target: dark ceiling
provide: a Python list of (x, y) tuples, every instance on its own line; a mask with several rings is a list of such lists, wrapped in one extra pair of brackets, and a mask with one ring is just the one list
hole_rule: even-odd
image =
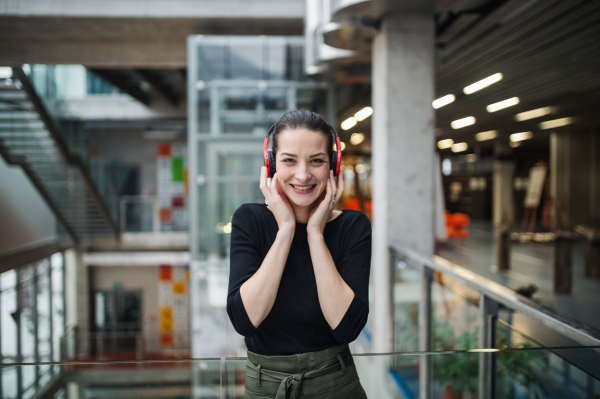
[[(537, 141), (544, 146), (551, 130), (587, 130), (600, 124), (600, 113), (596, 109), (600, 102), (600, 0), (530, 0), (456, 1), (435, 1), (436, 39), (436, 99), (452, 93), (456, 98), (454, 102), (435, 110), (437, 140), (451, 138), (456, 142), (466, 141), (471, 149), (476, 142), (475, 133), (496, 129), (500, 138), (507, 141), (510, 134), (530, 130), (533, 134), (532, 144)], [(470, 95), (463, 94), (463, 88), (496, 73), (501, 73), (504, 77), (501, 81)], [(519, 122), (513, 117), (518, 113), (543, 107), (553, 107), (553, 113), (539, 118)], [(341, 107), (340, 122), (371, 102), (370, 96), (363, 96), (360, 100)], [(573, 124), (550, 130), (540, 129), (540, 122), (564, 117), (572, 118)], [(519, 104), (492, 113), (487, 111), (485, 106), (518, 96)], [(458, 129), (451, 128), (451, 122), (468, 116), (477, 118), (474, 125)], [(360, 131), (370, 136), (370, 122), (364, 122), (347, 132)], [(484, 146), (491, 146), (493, 142), (480, 142)]]

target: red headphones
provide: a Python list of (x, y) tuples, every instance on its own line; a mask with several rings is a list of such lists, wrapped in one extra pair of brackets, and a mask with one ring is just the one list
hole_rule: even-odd
[[(265, 165), (267, 169), (267, 177), (272, 178), (276, 172), (275, 159), (275, 155), (272, 150), (268, 150), (268, 143), (270, 135), (274, 130), (277, 124), (274, 124), (268, 131), (266, 137), (264, 141), (264, 159)], [(332, 132), (333, 132), (336, 144), (336, 150), (331, 152), (330, 159), (330, 170), (334, 170), (334, 177), (339, 176), (341, 161), (341, 149), (340, 140), (337, 132), (332, 125), (328, 124)]]

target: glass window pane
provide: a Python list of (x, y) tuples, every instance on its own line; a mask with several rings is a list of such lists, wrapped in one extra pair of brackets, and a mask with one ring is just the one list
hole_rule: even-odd
[[(35, 330), (36, 326), (35, 321), (35, 292), (34, 281), (35, 265), (28, 265), (19, 269), (20, 293), (19, 291), (20, 304), (21, 342), (22, 362), (35, 362)], [(22, 367), (22, 388), (23, 392), (35, 382), (35, 367)]]
[(286, 48), (287, 46), (285, 38), (272, 37), (268, 39), (265, 57), (266, 61), (266, 66), (265, 66), (267, 75), (266, 79), (273, 80), (282, 80), (285, 78), (286, 64)]
[(224, 46), (220, 44), (212, 44), (204, 43), (198, 46), (198, 80), (207, 81), (224, 78), (225, 64), (225, 53)]
[(1, 339), (2, 354), (4, 363), (16, 361), (17, 351), (17, 326), (15, 318), (17, 309), (17, 296), (15, 287), (17, 274), (15, 270), (10, 270), (0, 275), (0, 288), (1, 286), (0, 301), (1, 321), (2, 330), (0, 335)]
[(262, 68), (263, 64), (263, 46), (260, 40), (253, 39), (249, 40), (245, 39), (232, 40), (232, 44), (228, 47), (225, 47), (226, 74), (228, 73), (227, 66), (227, 61), (231, 64), (230, 68), (231, 72), (231, 78), (236, 79), (253, 79), (257, 80), (264, 79)]
[(37, 263), (37, 324), (39, 361), (44, 362), (49, 362), (51, 359), (51, 343), (50, 339), (51, 317), (50, 284), (49, 274), (50, 270), (50, 259), (45, 259)]
[(61, 347), (61, 338), (64, 334), (64, 307), (63, 284), (63, 253), (58, 253), (51, 256), (51, 268), (52, 266), (51, 279), (52, 305), (52, 324), (53, 334), (52, 338), (53, 354), (53, 361), (60, 361)]
[(2, 373), (2, 398), (17, 398), (17, 367), (3, 367), (0, 372)]

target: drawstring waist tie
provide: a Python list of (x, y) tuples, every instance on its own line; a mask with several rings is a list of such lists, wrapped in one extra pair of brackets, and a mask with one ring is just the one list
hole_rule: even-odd
[(261, 387), (261, 381), (280, 382), (275, 399), (285, 399), (287, 391), (292, 388), (291, 399), (297, 399), (300, 389), (304, 380), (315, 378), (339, 371), (344, 375), (347, 367), (355, 363), (348, 348), (338, 354), (333, 358), (306, 372), (294, 373), (288, 373), (265, 369), (260, 364), (256, 365), (249, 358), (246, 364), (246, 371), (247, 377), (255, 378), (257, 387)]

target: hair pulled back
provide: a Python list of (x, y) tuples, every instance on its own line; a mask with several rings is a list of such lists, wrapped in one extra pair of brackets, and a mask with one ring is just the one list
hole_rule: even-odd
[(276, 157), (278, 146), (277, 134), (285, 130), (291, 130), (304, 129), (322, 133), (327, 138), (327, 156), (330, 157), (334, 142), (333, 133), (330, 126), (320, 114), (307, 110), (295, 110), (285, 113), (277, 122), (273, 131), (272, 140), (272, 147), (273, 153)]

